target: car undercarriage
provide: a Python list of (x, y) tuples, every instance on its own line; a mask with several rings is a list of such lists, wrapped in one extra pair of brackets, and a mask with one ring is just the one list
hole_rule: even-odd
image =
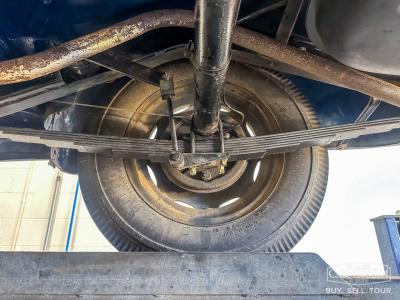
[[(328, 149), (348, 149), (398, 144), (400, 140), (400, 93), (396, 30), (399, 7), (397, 1), (350, 1), (295, 0), (273, 1), (218, 0), (174, 1), (164, 4), (158, 1), (123, 1), (119, 4), (96, 0), (89, 3), (77, 1), (46, 2), (32, 7), (25, 0), (18, 4), (22, 17), (11, 21), (6, 12), (16, 8), (11, 4), (4, 4), (3, 33), (0, 37), (0, 160), (49, 159), (52, 165), (65, 172), (78, 174), (85, 203), (96, 224), (109, 241), (120, 251), (170, 250), (177, 251), (254, 251), (277, 252), (289, 251), (305, 234), (317, 215), (324, 196), (328, 175)], [(27, 26), (22, 18), (30, 9), (34, 12)], [(383, 14), (385, 21), (376, 22)], [(103, 17), (93, 14), (100, 11)]]

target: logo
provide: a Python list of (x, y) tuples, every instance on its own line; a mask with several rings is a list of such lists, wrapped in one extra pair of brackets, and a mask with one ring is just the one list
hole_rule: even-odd
[(384, 275), (373, 275), (382, 273), (382, 265), (360, 264), (343, 264), (341, 265), (336, 265), (334, 269), (330, 267), (327, 268), (327, 282), (338, 283), (347, 283), (353, 286), (363, 286), (373, 284), (388, 282), (392, 280), (391, 270), (388, 265), (383, 265)]

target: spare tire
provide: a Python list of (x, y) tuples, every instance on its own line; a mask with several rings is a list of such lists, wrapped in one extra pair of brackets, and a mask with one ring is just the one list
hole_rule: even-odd
[[(137, 160), (113, 158), (94, 154), (79, 154), (78, 167), (83, 198), (96, 224), (110, 242), (120, 251), (157, 250), (188, 251), (256, 251), (279, 252), (289, 251), (305, 234), (317, 215), (323, 199), (327, 183), (328, 167), (327, 149), (323, 147), (311, 147), (284, 154), (267, 156), (259, 161), (249, 161), (234, 182), (220, 190), (202, 193), (191, 190), (171, 179), (165, 170), (168, 166)], [(272, 71), (256, 69), (236, 63), (231, 63), (225, 88), (226, 98), (230, 105), (244, 114), (245, 119), (239, 131), (246, 135), (259, 135), (316, 128), (319, 124), (313, 109), (304, 97), (287, 79)], [(98, 134), (151, 138), (168, 138), (168, 124), (164, 115), (166, 111), (165, 105), (160, 98), (158, 89), (142, 82), (131, 81), (123, 87), (111, 102), (109, 108), (102, 117), (99, 125), (94, 126)], [(176, 111), (190, 110), (191, 99), (194, 94), (192, 65), (182, 60), (162, 66), (164, 70), (173, 73), (177, 96), (174, 105)], [(233, 163), (228, 169), (236, 170)], [(229, 114), (229, 107), (224, 113)]]

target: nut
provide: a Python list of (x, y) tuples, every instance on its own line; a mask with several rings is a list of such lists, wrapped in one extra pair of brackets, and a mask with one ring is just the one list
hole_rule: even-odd
[(178, 152), (172, 152), (169, 158), (170, 165), (175, 168), (178, 169), (182, 167), (184, 163), (183, 156)]
[(218, 168), (218, 173), (221, 175), (225, 174), (225, 166), (221, 163)]
[(204, 181), (211, 181), (212, 179), (212, 174), (208, 171), (203, 171), (202, 174), (201, 179)]
[(189, 170), (190, 176), (195, 176), (197, 173), (197, 168), (194, 166), (190, 167)]

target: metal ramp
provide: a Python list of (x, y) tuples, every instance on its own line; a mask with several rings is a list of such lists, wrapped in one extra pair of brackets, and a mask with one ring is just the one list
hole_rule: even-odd
[(52, 253), (4, 252), (0, 255), (0, 299), (157, 299), (341, 299), (346, 296), (352, 299), (400, 299), (400, 280), (391, 276), (376, 278), (357, 278), (356, 282), (351, 279), (348, 283), (335, 273), (318, 255), (309, 253), (203, 253), (199, 254), (163, 253)]

